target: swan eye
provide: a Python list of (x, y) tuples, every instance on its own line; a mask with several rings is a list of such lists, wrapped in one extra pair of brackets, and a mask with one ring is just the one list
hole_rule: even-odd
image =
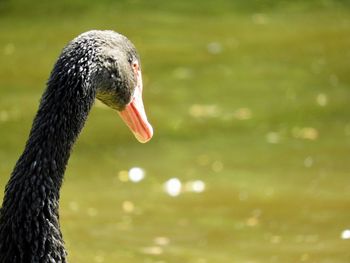
[(135, 57), (129, 57), (128, 60), (129, 63), (132, 67), (135, 72), (138, 70), (139, 70), (139, 66), (138, 61)]

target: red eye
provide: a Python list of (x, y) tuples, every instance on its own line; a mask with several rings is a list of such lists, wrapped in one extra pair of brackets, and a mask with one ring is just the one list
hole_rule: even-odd
[(134, 62), (132, 65), (133, 69), (137, 71), (138, 69), (139, 71), (139, 66), (137, 62)]

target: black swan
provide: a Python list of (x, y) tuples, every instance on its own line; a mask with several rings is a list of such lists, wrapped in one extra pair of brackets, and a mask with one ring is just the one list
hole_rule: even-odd
[(94, 30), (82, 34), (73, 40), (64, 48), (55, 65), (48, 81), (46, 90), (42, 96), (37, 114), (34, 119), (31, 131), (23, 153), (17, 162), (6, 187), (2, 207), (0, 211), (0, 263), (62, 263), (67, 262), (65, 250), (59, 223), (59, 194), (65, 169), (69, 158), (71, 149), (82, 128), (96, 97), (108, 106), (116, 110), (132, 131), (140, 142), (146, 142), (153, 136), (153, 130), (147, 120), (142, 101), (142, 82), (140, 60), (134, 45), (124, 36), (112, 31), (100, 31)]

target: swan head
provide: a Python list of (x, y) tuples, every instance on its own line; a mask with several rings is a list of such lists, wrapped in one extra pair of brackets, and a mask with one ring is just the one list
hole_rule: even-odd
[(140, 59), (135, 47), (126, 37), (113, 31), (103, 31), (93, 30), (82, 34), (75, 39), (72, 43), (77, 43), (80, 47), (83, 46), (84, 52), (88, 57), (87, 61), (89, 70), (89, 81), (96, 90), (96, 98), (106, 105), (113, 109), (117, 110), (120, 116), (134, 134), (138, 141), (144, 143), (150, 140), (153, 135), (153, 129), (147, 119), (143, 103), (142, 94), (143, 89), (141, 67)]

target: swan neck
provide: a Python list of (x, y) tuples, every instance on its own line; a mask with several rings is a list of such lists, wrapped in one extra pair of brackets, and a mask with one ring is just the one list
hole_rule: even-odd
[[(59, 224), (59, 193), (70, 152), (85, 122), (95, 97), (94, 89), (86, 89), (88, 83), (82, 82), (80, 78), (74, 79), (53, 73), (48, 83), (47, 88), (41, 100), (38, 112), (34, 120), (26, 146), (13, 171), (6, 187), (3, 203), (0, 214), (0, 262), (4, 263), (17, 262), (66, 262), (66, 254)], [(13, 261), (13, 255), (17, 255), (19, 261)], [(42, 261), (41, 255), (47, 259)]]

